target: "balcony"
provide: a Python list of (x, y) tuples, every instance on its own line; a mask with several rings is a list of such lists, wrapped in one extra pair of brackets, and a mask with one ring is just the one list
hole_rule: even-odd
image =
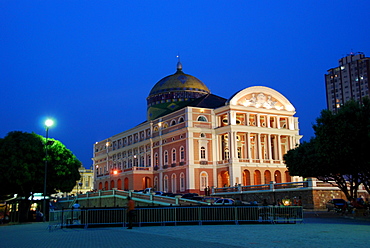
[(168, 167), (167, 163), (166, 165), (163, 165), (163, 169), (167, 169)]
[(158, 166), (154, 166), (154, 170), (156, 171), (160, 168)]
[(172, 167), (176, 167), (176, 163), (172, 163), (171, 166)]
[(185, 165), (185, 162), (183, 161), (178, 164), (181, 166)]

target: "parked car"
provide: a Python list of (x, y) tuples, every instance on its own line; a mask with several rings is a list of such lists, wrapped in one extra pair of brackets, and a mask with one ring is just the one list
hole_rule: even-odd
[(347, 202), (343, 199), (331, 199), (333, 200), (329, 200), (326, 204), (326, 209), (327, 207), (328, 211), (333, 210), (339, 212), (344, 211), (347, 205)]
[(144, 195), (145, 194), (149, 194), (154, 192), (155, 191), (151, 188), (147, 188), (143, 190)]
[(163, 193), (162, 196), (170, 196), (174, 193), (170, 192), (165, 192), (167, 193)]
[(160, 191), (155, 191), (155, 193), (154, 191), (155, 195), (163, 196), (164, 192)]
[(172, 193), (174, 194), (169, 195), (170, 197), (181, 196), (184, 194), (176, 193)]
[(232, 199), (222, 198), (224, 199), (219, 199), (214, 202), (213, 205), (234, 205), (234, 200)]
[(197, 196), (200, 196), (196, 193), (187, 193), (181, 196), (183, 197), (181, 198), (192, 199)]
[(198, 201), (203, 201), (204, 197), (200, 196), (195, 196), (191, 199), (193, 200)]
[(216, 201), (220, 199), (221, 198), (213, 197), (207, 197), (203, 198), (203, 201), (211, 204), (212, 204)]

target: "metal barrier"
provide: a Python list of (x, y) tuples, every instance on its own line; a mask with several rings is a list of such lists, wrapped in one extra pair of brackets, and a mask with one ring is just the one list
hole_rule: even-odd
[[(201, 225), (204, 223), (231, 223), (235, 224), (252, 223), (290, 223), (303, 222), (303, 209), (299, 206), (288, 206), (284, 207), (270, 206), (196, 206), (192, 207), (163, 207), (141, 208), (136, 208), (136, 214), (135, 221), (138, 226), (147, 225), (164, 225), (169, 224), (174, 225), (186, 223), (187, 224), (196, 224)], [(94, 225), (127, 226), (126, 208), (111, 208), (109, 209), (67, 209), (54, 211), (50, 212), (49, 229), (55, 228), (72, 227), (82, 227), (87, 228)]]

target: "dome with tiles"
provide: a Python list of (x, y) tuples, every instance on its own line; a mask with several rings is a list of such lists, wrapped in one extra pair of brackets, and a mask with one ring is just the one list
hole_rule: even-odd
[(190, 102), (200, 97), (211, 93), (206, 85), (201, 81), (197, 78), (189, 74), (185, 74), (182, 70), (182, 65), (180, 61), (177, 64), (177, 71), (173, 74), (165, 77), (156, 83), (150, 92), (147, 98), (148, 116), (148, 120), (152, 120), (161, 116), (169, 113), (183, 107)]
[(189, 91), (193, 92), (197, 92), (209, 94), (210, 92), (206, 85), (201, 81), (197, 78), (189, 74), (185, 74), (182, 70), (182, 66), (180, 62), (177, 63), (177, 69), (176, 73), (165, 77), (155, 84), (149, 95), (150, 98), (153, 95), (160, 94), (164, 92)]

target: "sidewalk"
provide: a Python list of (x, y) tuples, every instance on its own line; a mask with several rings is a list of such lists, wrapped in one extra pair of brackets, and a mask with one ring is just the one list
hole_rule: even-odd
[(89, 247), (138, 247), (142, 248), (149, 247), (200, 247), (205, 248), (232, 247), (336, 247), (340, 246), (361, 247), (369, 247), (370, 222), (342, 218), (328, 214), (312, 212), (312, 217), (307, 218), (303, 224), (257, 224), (235, 225), (169, 226), (135, 227), (131, 230), (122, 227), (106, 228), (72, 229), (57, 229), (51, 232), (47, 231), (48, 223), (35, 223), (15, 225), (6, 225), (0, 226), (0, 247), (76, 247), (80, 248)]

